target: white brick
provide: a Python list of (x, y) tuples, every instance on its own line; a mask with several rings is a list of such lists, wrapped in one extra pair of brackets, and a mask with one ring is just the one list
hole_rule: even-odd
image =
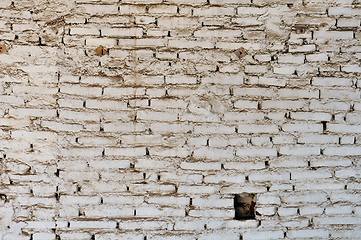
[(205, 210), (190, 210), (189, 215), (189, 216), (194, 217), (202, 217), (204, 216), (208, 218), (224, 218), (228, 219), (234, 217), (234, 210), (230, 210), (212, 209), (209, 209)]
[(291, 238), (327, 238), (329, 237), (329, 233), (328, 231), (319, 229), (315, 230), (311, 229), (313, 230), (292, 230), (287, 232), (287, 236)]
[(245, 149), (237, 149), (236, 154), (237, 156), (242, 157), (246, 157), (257, 156), (261, 157), (272, 156), (277, 156), (277, 152), (275, 149), (261, 148), (247, 148)]
[(288, 123), (283, 125), (282, 126), (282, 130), (286, 132), (318, 132), (322, 133), (323, 132), (323, 128), (322, 124), (316, 124), (312, 123), (308, 124), (298, 123), (292, 124), (294, 123)]
[(207, 183), (220, 183), (224, 182), (229, 183), (233, 183), (244, 184), (245, 180), (244, 176), (243, 176), (239, 174), (216, 174), (212, 175), (208, 175), (204, 178), (204, 182)]
[(334, 206), (330, 206), (325, 208), (325, 213), (328, 215), (332, 215), (347, 214), (351, 214), (353, 210), (353, 207), (351, 206), (347, 206), (338, 205)]
[(224, 168), (227, 169), (233, 169), (241, 171), (245, 171), (257, 169), (266, 169), (265, 162), (227, 162), (225, 163), (224, 164)]
[(207, 8), (198, 8), (194, 9), (193, 14), (196, 16), (210, 16), (225, 15), (229, 15), (231, 16), (235, 14), (235, 9), (233, 8), (228, 8), (214, 7), (211, 7)]
[(215, 162), (203, 163), (205, 162), (201, 163), (197, 162), (193, 163), (186, 162), (182, 162), (180, 166), (181, 166), (182, 169), (202, 170), (220, 170), (221, 168), (221, 167), (220, 163)]
[(34, 234), (33, 235), (33, 239), (36, 240), (44, 240), (55, 239), (55, 237), (56, 237), (54, 233), (36, 233)]
[(294, 45), (290, 45), (289, 48), (289, 52), (293, 53), (304, 52), (312, 52), (316, 50), (316, 46), (314, 44), (310, 44), (308, 45), (300, 45), (302, 46)]
[(324, 151), (325, 156), (326, 155), (337, 156), (356, 156), (361, 154), (361, 147), (349, 147), (343, 146), (345, 147), (326, 147)]
[(259, 77), (259, 79), (258, 83), (261, 85), (278, 86), (285, 86), (286, 84), (286, 80), (284, 79), (271, 78), (263, 77)]
[(245, 71), (246, 73), (261, 74), (266, 73), (268, 71), (268, 67), (267, 66), (253, 65), (246, 65), (245, 67)]
[(280, 204), (281, 202), (280, 197), (274, 194), (270, 194), (266, 193), (268, 194), (260, 194), (257, 198), (257, 204)]
[(253, 182), (273, 181), (289, 181), (290, 179), (290, 173), (268, 172), (263, 172), (261, 173), (254, 173), (250, 174), (249, 179), (249, 180)]
[(310, 170), (301, 170), (297, 171), (292, 171), (291, 174), (291, 179), (296, 180), (312, 180), (321, 178), (324, 179), (331, 178), (332, 176), (332, 174), (331, 173), (327, 171), (317, 170), (316, 171)]
[(317, 39), (353, 39), (354, 35), (354, 33), (350, 31), (317, 31), (314, 33), (314, 37)]
[(293, 208), (289, 207), (289, 208), (282, 207), (277, 209), (279, 210), (277, 211), (278, 215), (283, 216), (293, 216), (297, 215), (298, 211), (298, 209), (297, 208)]
[(238, 133), (248, 133), (252, 134), (259, 133), (278, 133), (279, 131), (278, 126), (274, 125), (253, 125), (241, 124), (243, 125), (238, 125), (237, 130), (238, 128)]
[(76, 228), (91, 229), (95, 229), (100, 228), (109, 229), (114, 228), (114, 230), (116, 226), (116, 222), (112, 221), (74, 221), (70, 221), (70, 228)]
[(345, 224), (350, 224), (348, 225), (354, 224), (358, 224), (359, 220), (359, 218), (355, 217), (347, 217), (341, 216), (343, 217), (315, 217), (314, 219), (314, 223), (317, 225), (325, 225), (329, 224), (331, 225), (340, 224), (338, 225)]
[(330, 16), (341, 15), (361, 15), (361, 10), (353, 8), (345, 7), (330, 7), (328, 11), (328, 13)]
[(289, 63), (300, 64), (304, 63), (305, 57), (305, 55), (281, 55), (279, 56), (278, 57), (278, 62), (281, 63)]
[(337, 144), (339, 141), (339, 137), (336, 135), (320, 135), (312, 134), (308, 134), (306, 135), (302, 135), (299, 137), (297, 142), (300, 143), (313, 143), (322, 144), (333, 143)]
[(141, 28), (102, 28), (101, 31), (102, 36), (117, 37), (141, 37), (143, 34), (143, 29)]
[(320, 155), (320, 148), (318, 147), (313, 147), (295, 146), (286, 146), (280, 148), (280, 154), (285, 155), (298, 155), (296, 156), (305, 155)]
[(292, 194), (288, 194), (282, 197), (281, 195), (281, 197), (285, 203), (309, 203), (307, 204), (314, 203), (321, 203), (325, 201), (326, 201), (327, 198), (325, 193), (317, 192), (305, 192), (307, 193), (302, 192), (304, 193)]
[(166, 83), (169, 84), (196, 84), (197, 82), (197, 78), (192, 76), (167, 76), (165, 80)]
[(267, 100), (261, 102), (261, 108), (264, 109), (285, 109), (294, 110), (301, 109), (306, 107), (306, 102), (304, 101), (295, 101), (277, 100)]
[(243, 238), (249, 240), (267, 239), (279, 239), (284, 238), (284, 232), (282, 231), (262, 231), (264, 232), (258, 231), (247, 231), (243, 234)]
[(361, 67), (357, 65), (345, 65), (347, 66), (343, 66), (342, 65), (341, 70), (345, 72), (351, 73), (355, 72), (356, 73), (360, 73), (361, 71)]
[(352, 85), (352, 79), (348, 78), (325, 78), (316, 77), (312, 78), (312, 85), (318, 86), (331, 87), (336, 86), (340, 86), (351, 87)]
[(71, 28), (70, 30), (70, 34), (73, 35), (100, 35), (100, 32), (98, 28), (94, 26), (95, 27), (87, 27)]
[(333, 116), (329, 113), (321, 113), (303, 112), (291, 112), (290, 114), (290, 118), (293, 119), (300, 120), (317, 121), (330, 121), (332, 117)]
[(274, 66), (273, 68), (273, 72), (276, 74), (290, 75), (295, 74), (296, 70), (296, 67), (295, 66), (281, 65), (278, 67)]
[(309, 62), (319, 62), (328, 61), (328, 57), (327, 54), (323, 53), (318, 53), (320, 54), (307, 54), (306, 56), (306, 60)]
[(146, 154), (146, 152), (145, 148), (144, 148), (138, 147), (140, 148), (107, 148), (105, 151), (105, 155), (116, 156), (130, 156), (128, 157), (142, 156)]

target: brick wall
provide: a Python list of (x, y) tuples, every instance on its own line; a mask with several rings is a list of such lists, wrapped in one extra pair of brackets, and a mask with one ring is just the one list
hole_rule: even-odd
[[(331, 239), (359, 239), (361, 231), (361, 104), (360, 97), (361, 49), (360, 38), (361, 2), (357, 0), (74, 0), (0, 0), (0, 44), (5, 51), (0, 54), (0, 143), (0, 240), (84, 239), (174, 240)], [(247, 221), (241, 216), (244, 209), (249, 213)]]

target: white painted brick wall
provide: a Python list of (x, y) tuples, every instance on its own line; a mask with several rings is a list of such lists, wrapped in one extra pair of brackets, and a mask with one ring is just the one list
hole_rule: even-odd
[[(0, 127), (0, 240), (74, 239), (99, 240), (127, 239), (131, 240), (160, 239), (164, 240), (275, 239), (357, 239), (361, 226), (360, 190), (361, 120), (360, 63), (360, 29), (361, 11), (357, 0), (286, 0), (167, 0), (109, 0), (95, 1), (79, 0), (37, 1), (35, 5), (27, 1), (1, 0), (0, 5), (0, 45), (6, 48), (0, 55)], [(234, 197), (238, 194), (254, 194), (255, 219), (235, 220)], [(94, 52), (100, 45), (106, 50), (102, 54)], [(237, 51), (246, 52), (240, 58)]]

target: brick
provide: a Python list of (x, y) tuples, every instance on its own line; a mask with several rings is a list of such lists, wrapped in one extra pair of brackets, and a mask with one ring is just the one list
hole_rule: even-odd
[(229, 16), (235, 15), (235, 9), (233, 8), (211, 7), (207, 8), (198, 8), (194, 9), (193, 14), (196, 16), (209, 16), (226, 15), (231, 15)]
[(177, 12), (177, 6), (173, 5), (151, 5), (149, 8), (148, 12), (151, 14), (176, 14)]
[(203, 85), (204, 84), (243, 84), (244, 80), (244, 78), (243, 74), (235, 74), (237, 75), (230, 74), (232, 75), (226, 74), (214, 74), (213, 76), (207, 77), (203, 77), (201, 80)]
[(296, 68), (295, 66), (281, 65), (278, 67), (273, 67), (273, 71), (275, 74), (290, 75), (295, 74), (296, 72)]
[(181, 48), (179, 49), (186, 48), (201, 48), (210, 49), (214, 47), (214, 44), (210, 42), (206, 41), (202, 41), (186, 40), (178, 39), (180, 40), (169, 40), (168, 45), (171, 48)]
[(353, 210), (353, 208), (352, 206), (348, 206), (336, 205), (337, 206), (333, 206), (327, 207), (325, 209), (325, 213), (328, 215), (332, 215), (347, 214), (351, 214)]
[(360, 73), (361, 71), (361, 67), (360, 67), (357, 65), (345, 65), (347, 66), (343, 66), (342, 65), (341, 70), (345, 72), (351, 73), (355, 72), (356, 73)]
[(303, 179), (312, 180), (321, 178), (324, 179), (331, 178), (332, 176), (331, 172), (319, 170), (316, 171), (304, 170), (302, 171), (292, 171), (291, 174), (291, 179), (296, 180), (305, 180)]
[(354, 156), (359, 155), (361, 151), (361, 147), (349, 147), (343, 146), (345, 147), (326, 147), (324, 151), (324, 155), (337, 156)]
[(314, 37), (317, 39), (353, 39), (354, 35), (354, 33), (350, 31), (317, 31), (314, 33)]
[(80, 95), (80, 93), (85, 95), (94, 97), (98, 97), (102, 95), (102, 90), (101, 88), (91, 87), (84, 87), (76, 86), (72, 85), (72, 86), (67, 85), (66, 87), (65, 85), (60, 87), (60, 92), (63, 93), (73, 95)]
[(356, 27), (360, 26), (360, 20), (356, 19), (348, 18), (339, 18), (337, 21), (337, 27)]
[(249, 179), (252, 182), (256, 182), (273, 181), (289, 181), (290, 179), (290, 173), (285, 172), (287, 173), (269, 172), (263, 172), (262, 174), (258, 173), (254, 173), (250, 174)]
[(298, 100), (293, 101), (279, 100), (269, 100), (265, 101), (262, 101), (261, 104), (261, 108), (264, 109), (279, 109), (296, 110), (301, 109), (306, 107), (306, 103), (307, 102)]
[(141, 132), (145, 131), (146, 127), (144, 124), (140, 123), (129, 123), (115, 122), (113, 123), (108, 123), (104, 124), (104, 131), (107, 132)]
[(344, 110), (349, 110), (350, 108), (350, 107), (349, 103), (345, 102), (337, 101), (332, 101), (324, 102), (317, 100), (311, 100), (310, 105), (310, 109), (313, 110), (319, 111), (328, 110), (339, 110), (337, 111)]
[(332, 98), (341, 99), (353, 99), (357, 100), (361, 98), (360, 97), (361, 94), (359, 90), (332, 90), (329, 89), (321, 91), (321, 98), (332, 99)]
[(290, 113), (290, 117), (291, 119), (300, 120), (317, 121), (330, 121), (332, 117), (332, 115), (328, 113), (322, 113), (300, 112), (292, 112)]
[(194, 217), (208, 216), (210, 218), (229, 218), (233, 217), (234, 213), (234, 211), (232, 210), (212, 209), (208, 209), (206, 210), (192, 210), (189, 212), (189, 216)]
[(95, 234), (97, 240), (107, 240), (116, 239), (133, 240), (140, 240), (144, 239), (144, 238), (143, 234), (132, 234), (126, 233), (122, 234), (106, 233)]
[(201, 170), (220, 170), (221, 167), (219, 163), (214, 162), (204, 163), (192, 163), (184, 162), (182, 163), (181, 164), (181, 168), (184, 169)]
[(296, 183), (295, 185), (295, 189), (299, 191), (306, 190), (341, 190), (345, 188), (344, 184), (336, 182), (332, 182), (334, 181), (327, 179), (329, 180), (318, 180), (318, 182), (302, 183)]
[(266, 168), (265, 163), (266, 162), (228, 162), (224, 163), (224, 168), (227, 169), (233, 169), (241, 171), (245, 171), (258, 169), (262, 169)]
[(320, 54), (307, 54), (306, 56), (306, 60), (309, 62), (319, 62), (328, 61), (328, 57), (327, 54), (323, 53), (318, 53)]
[(98, 113), (94, 112), (78, 112), (65, 110), (61, 110), (60, 112), (59, 110), (59, 117), (61, 118), (74, 120), (79, 121), (88, 121), (99, 122), (101, 117), (102, 116)]
[(353, 82), (352, 83), (352, 79), (346, 78), (326, 78), (314, 77), (312, 80), (312, 85), (318, 86), (329, 87), (338, 86), (351, 87)]
[(315, 224), (318, 225), (326, 225), (331, 224), (329, 225), (336, 224), (357, 224), (359, 220), (359, 218), (355, 217), (319, 217), (315, 217), (314, 220)]
[(113, 5), (91, 5), (85, 4), (81, 7), (84, 8), (87, 13), (94, 15), (112, 14), (117, 13), (117, 6)]
[(277, 211), (278, 215), (283, 216), (294, 216), (298, 214), (298, 209), (296, 208), (284, 208), (282, 207), (277, 209), (279, 210)]
[(246, 65), (245, 67), (245, 71), (246, 73), (257, 74), (263, 74), (267, 72), (268, 71), (268, 67), (267, 66), (251, 65)]
[(282, 197), (283, 201), (287, 203), (300, 203), (304, 202), (309, 204), (312, 203), (321, 203), (327, 200), (326, 194), (322, 193), (312, 192), (307, 192), (306, 196), (302, 193), (294, 194), (288, 194)]
[(361, 130), (359, 125), (355, 125), (341, 124), (329, 124), (328, 127), (328, 131), (332, 132), (341, 133), (341, 132), (346, 133), (360, 133)]
[(167, 78), (166, 76), (165, 82), (168, 84), (196, 84), (197, 82), (197, 78), (192, 76), (168, 76)]
[(299, 46), (295, 45), (290, 45), (289, 48), (289, 52), (293, 53), (308, 52), (314, 52), (316, 50), (316, 46), (312, 44), (308, 44), (310, 45), (303, 45)]
[(116, 226), (116, 222), (114, 221), (70, 221), (70, 228), (77, 228), (94, 229), (98, 229), (98, 228), (102, 229), (102, 228), (106, 229), (111, 228), (109, 229), (117, 227)]
[(149, 38), (144, 38), (140, 39), (136, 38), (134, 39), (122, 39), (118, 41), (118, 45), (121, 46), (125, 47), (130, 46), (142, 48), (140, 47), (157, 47), (166, 46), (166, 41), (165, 39)]
[(242, 125), (238, 125), (237, 130), (238, 133), (277, 133), (279, 130), (278, 126), (274, 125), (252, 125), (240, 124)]
[(287, 236), (291, 238), (328, 238), (329, 236), (329, 232), (325, 230), (321, 230), (317, 229), (318, 230), (292, 230), (287, 232)]
[(284, 236), (284, 232), (282, 231), (256, 231), (258, 232), (252, 231), (246, 231), (244, 235), (243, 234), (243, 238), (251, 240), (262, 239), (276, 239), (283, 238)]
[(330, 7), (328, 11), (328, 13), (330, 16), (341, 15), (359, 15), (361, 14), (361, 10), (347, 7)]
[(298, 155), (296, 156), (305, 155), (320, 155), (320, 148), (318, 147), (297, 147), (299, 146), (295, 147), (286, 146), (280, 148), (280, 154), (285, 155)]
[(145, 148), (144, 148), (138, 147), (140, 148), (107, 148), (105, 151), (105, 155), (116, 156), (130, 156), (128, 157), (142, 156), (146, 154), (146, 152)]
[(281, 55), (279, 56), (278, 57), (278, 62), (281, 63), (287, 63), (300, 64), (304, 63), (305, 57), (305, 55)]
[(306, 135), (302, 135), (299, 137), (297, 142), (300, 143), (312, 143), (325, 144), (332, 143), (337, 144), (339, 141), (339, 137), (336, 135), (320, 135), (312, 134), (308, 134)]
[(278, 198), (280, 197), (273, 194), (260, 194), (257, 199), (257, 203), (260, 204), (280, 204), (281, 202), (280, 198)]
[(70, 30), (70, 34), (73, 35), (100, 35), (100, 32), (98, 28), (94, 26), (95, 27), (87, 27), (71, 28)]
[(16, 109), (10, 109), (9, 111), (9, 115), (16, 116), (24, 117), (26, 116), (39, 117), (48, 118), (55, 117), (56, 115), (56, 111), (51, 109), (38, 109), (22, 108), (18, 108)]
[(255, 156), (265, 157), (266, 156), (277, 156), (277, 152), (275, 149), (257, 148), (250, 148), (246, 149), (237, 149), (236, 154), (236, 156), (242, 157)]
[(284, 79), (271, 78), (263, 77), (259, 77), (258, 84), (262, 85), (275, 86), (285, 86), (286, 84), (286, 80)]
[(101, 31), (102, 36), (117, 37), (130, 37), (128, 36), (135, 37), (141, 37), (143, 34), (143, 29), (141, 28), (102, 28)]

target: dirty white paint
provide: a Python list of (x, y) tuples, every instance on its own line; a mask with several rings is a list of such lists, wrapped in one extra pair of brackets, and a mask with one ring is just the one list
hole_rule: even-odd
[[(0, 0), (0, 45), (5, 45), (6, 51), (0, 55), (0, 145), (1, 159), (0, 240), (80, 239), (182, 240), (221, 239), (227, 240), (276, 239), (359, 239), (361, 231), (361, 163), (360, 38), (361, 2), (353, 0), (135, 0)], [(255, 219), (235, 220), (234, 195), (250, 194), (255, 196)]]

